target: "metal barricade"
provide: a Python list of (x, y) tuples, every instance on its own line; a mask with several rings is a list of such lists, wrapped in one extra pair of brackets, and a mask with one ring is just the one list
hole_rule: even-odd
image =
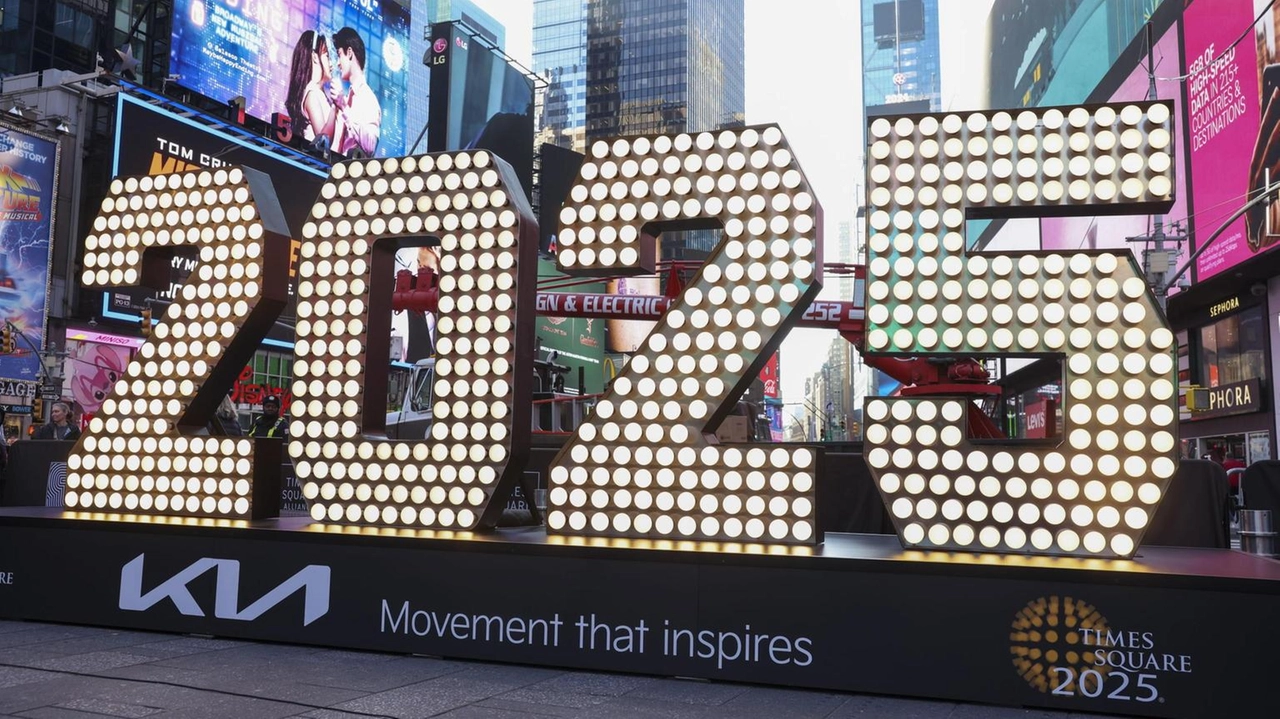
[(1275, 534), (1271, 510), (1256, 510), (1242, 509), (1239, 514), (1240, 522), (1240, 530), (1241, 550), (1248, 553), (1263, 556), (1271, 557), (1275, 556)]

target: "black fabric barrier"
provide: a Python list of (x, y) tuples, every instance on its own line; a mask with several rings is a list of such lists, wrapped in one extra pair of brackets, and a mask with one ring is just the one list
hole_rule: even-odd
[(300, 518), (245, 529), (72, 520), (45, 509), (0, 511), (0, 616), (543, 665), (681, 676), (1092, 712), (1164, 717), (1273, 716), (1279, 640), (1280, 563), (1226, 550), (1147, 548), (1135, 561), (1073, 560), (902, 552), (893, 537), (830, 534), (825, 545), (784, 554), (745, 547), (736, 552), (600, 547), (523, 528), (464, 540), (377, 530), (310, 526)]
[(1180, 463), (1143, 539), (1143, 545), (1221, 548), (1229, 548), (1229, 527), (1228, 482), (1225, 470), (1217, 463), (1207, 460), (1195, 460), (1183, 459)]
[(0, 496), (2, 506), (46, 506), (50, 463), (64, 463), (76, 442), (59, 440), (20, 440), (9, 447), (9, 460), (3, 475), (3, 487)]
[(1273, 526), (1280, 525), (1280, 460), (1266, 460), (1253, 463), (1247, 468), (1241, 481), (1244, 498), (1244, 508), (1251, 510), (1270, 510)]

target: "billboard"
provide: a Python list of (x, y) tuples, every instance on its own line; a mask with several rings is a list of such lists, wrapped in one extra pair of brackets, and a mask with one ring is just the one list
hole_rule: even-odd
[(523, 71), (509, 63), (484, 40), (468, 32), (459, 24), (450, 22), (433, 25), (430, 54), (431, 94), (427, 133), (427, 151), (434, 152), (468, 149), (486, 149), (507, 161), (515, 171), (528, 197), (531, 189), (533, 160), (533, 82)]
[(95, 330), (79, 328), (67, 328), (65, 337), (63, 365), (63, 382), (61, 396), (74, 402), (81, 421), (85, 423), (97, 412), (117, 381), (123, 376), (128, 363), (136, 350), (142, 343), (141, 339), (99, 332)]
[(951, 111), (1073, 104), (1086, 100), (1162, 5), (1165, 0), (1129, 0), (1110, 2), (1095, 0), (965, 0), (965, 2), (938, 2), (941, 111)]
[[(113, 176), (168, 174), (203, 167), (239, 165), (256, 169), (270, 176), (287, 223), (296, 238), (317, 196), (327, 174), (320, 169), (297, 162), (226, 135), (186, 118), (151, 105), (122, 93), (119, 101), (115, 139)], [(195, 267), (195, 258), (175, 255), (173, 272), (169, 289), (158, 292), (143, 287), (113, 288), (103, 293), (103, 317), (135, 321), (149, 298), (167, 304), (173, 292)], [(277, 344), (292, 343), (292, 306), (285, 312), (268, 342)], [(294, 258), (299, 241), (294, 239)]]
[(277, 113), (289, 118), (294, 134), (318, 147), (329, 147), (346, 156), (400, 156), (406, 147), (405, 128), (410, 17), (408, 9), (394, 0), (174, 0), (170, 72), (179, 77), (179, 83), (222, 102), (243, 97), (244, 109), (251, 116), (269, 120)]
[[(1195, 1), (1186, 9), (1184, 34), (1189, 106), (1186, 114), (1191, 141), (1190, 158), (1194, 180), (1195, 233), (1198, 246), (1213, 233), (1227, 216), (1245, 202), (1245, 197), (1262, 179), (1251, 177), (1250, 167), (1254, 148), (1258, 144), (1260, 123), (1258, 54), (1252, 41), (1231, 45), (1243, 29), (1250, 26), (1255, 16), (1253, 0), (1222, 0), (1212, 3)], [(1244, 217), (1232, 223), (1196, 261), (1197, 280), (1202, 280), (1219, 273), (1250, 257), (1261, 236), (1257, 227), (1251, 230)]]
[(58, 143), (0, 125), (0, 320), (14, 327), (17, 352), (0, 356), (0, 379), (36, 380), (42, 374), (40, 356), (35, 352), (44, 348), (45, 341), (53, 217), (58, 175)]
[[(556, 353), (553, 362), (569, 367), (569, 372), (565, 379), (565, 386), (571, 389), (581, 389), (580, 394), (594, 394), (604, 391), (604, 380), (605, 319), (595, 318), (551, 316), (540, 312), (537, 316), (537, 336), (541, 351), (537, 359), (550, 359), (552, 351)], [(554, 259), (540, 258), (538, 262), (539, 270), (539, 284), (566, 278), (556, 267)], [(563, 288), (564, 292), (603, 293), (605, 288), (603, 283), (587, 283)], [(583, 386), (579, 388), (578, 379), (580, 371), (584, 381)]]
[[(1141, 263), (1141, 251), (1149, 246), (1128, 242), (1126, 238), (1149, 234), (1153, 228), (1151, 217), (1144, 215), (1096, 216), (1040, 217), (1041, 249), (1067, 251), (1105, 249), (1133, 250)], [(1181, 66), (1178, 24), (1174, 23), (1155, 43), (1154, 50), (1157, 98), (1173, 101), (1175, 118), (1181, 118), (1182, 99), (1181, 84), (1176, 78)], [(1187, 133), (1174, 132), (1175, 204), (1165, 215), (1170, 221), (1188, 218), (1188, 192), (1186, 179)], [(1149, 81), (1144, 55), (1142, 61), (1105, 101), (1113, 102), (1146, 100), (1149, 90)], [(1173, 268), (1183, 267), (1189, 256), (1189, 245), (1183, 242), (1176, 258), (1172, 263)], [(1173, 227), (1166, 227), (1166, 234), (1175, 234)]]
[[(1198, 249), (1222, 224), (1225, 219), (1280, 175), (1280, 143), (1274, 142), (1280, 134), (1280, 53), (1276, 23), (1280, 21), (1280, 10), (1268, 3), (1249, 0), (1196, 1), (1186, 8), (1184, 38), (1191, 168), (1194, 180), (1195, 236)], [(1261, 205), (1225, 227), (1220, 236), (1206, 247), (1196, 263), (1197, 280), (1203, 280), (1231, 269), (1259, 253), (1273, 248), (1280, 239), (1280, 204)], [(1235, 45), (1242, 28), (1253, 26), (1253, 31)], [(1252, 25), (1261, 10), (1261, 21)]]

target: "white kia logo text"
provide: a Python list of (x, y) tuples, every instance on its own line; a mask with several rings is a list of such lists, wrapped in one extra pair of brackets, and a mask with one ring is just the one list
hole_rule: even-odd
[(227, 559), (201, 558), (144, 594), (141, 588), (145, 554), (140, 554), (122, 567), (119, 606), (121, 610), (144, 611), (168, 598), (183, 615), (205, 617), (205, 613), (188, 589), (187, 584), (212, 569), (216, 570), (216, 586), (214, 613), (215, 618), (243, 621), (253, 621), (291, 595), (300, 590), (304, 592), (304, 626), (325, 615), (329, 609), (331, 568), (323, 565), (308, 565), (242, 610), (239, 606), (240, 561)]

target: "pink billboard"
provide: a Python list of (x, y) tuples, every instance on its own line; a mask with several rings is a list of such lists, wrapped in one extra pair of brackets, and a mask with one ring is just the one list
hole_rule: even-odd
[[(1258, 25), (1257, 38), (1251, 33), (1235, 46), (1231, 45), (1255, 19), (1255, 0), (1196, 0), (1184, 14), (1185, 69), (1188, 104), (1187, 118), (1196, 216), (1192, 222), (1198, 248), (1265, 183), (1264, 163), (1254, 163), (1255, 148), (1264, 147), (1276, 126), (1274, 117), (1266, 134), (1260, 135), (1260, 112), (1261, 78), (1275, 51), (1266, 47), (1266, 36), (1274, 37), (1274, 19), (1269, 12)], [(1205, 280), (1252, 257), (1258, 250), (1270, 246), (1279, 236), (1267, 237), (1267, 208), (1263, 208), (1230, 224), (1196, 261), (1196, 280)]]
[[(1042, 218), (1041, 223), (1041, 248), (1047, 250), (1065, 250), (1123, 249), (1133, 251), (1141, 264), (1141, 251), (1151, 246), (1128, 242), (1126, 238), (1150, 234), (1153, 228), (1151, 215), (1128, 215), (1122, 216)], [(1174, 77), (1179, 74), (1182, 66), (1179, 53), (1178, 28), (1175, 23), (1156, 43), (1154, 49), (1157, 98), (1174, 102), (1174, 118), (1181, 118), (1181, 85)], [(1187, 144), (1185, 132), (1177, 131), (1174, 153), (1175, 175), (1175, 204), (1165, 216), (1165, 234), (1179, 234), (1171, 223), (1182, 220), (1184, 231), (1188, 205), (1186, 175)], [(1142, 62), (1110, 97), (1109, 102), (1139, 101), (1147, 99), (1149, 89), (1149, 81), (1143, 56)], [(1190, 253), (1184, 242), (1176, 259), (1172, 264), (1175, 268), (1185, 265)], [(1171, 243), (1165, 246), (1171, 249), (1176, 246)]]

